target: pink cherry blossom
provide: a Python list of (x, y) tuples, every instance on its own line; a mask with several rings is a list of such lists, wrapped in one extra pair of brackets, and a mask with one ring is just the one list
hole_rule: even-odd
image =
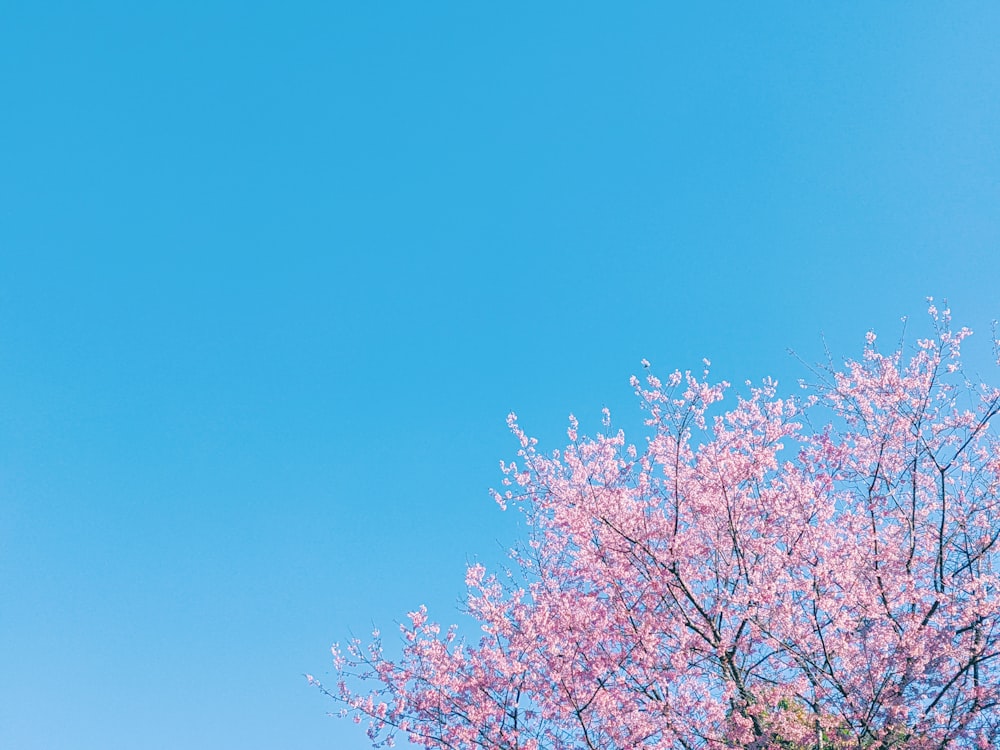
[(501, 464), (505, 491), (492, 493), (500, 505), (521, 505), (530, 520), (531, 538), (512, 554), (518, 575), (497, 577), (478, 564), (467, 569), (468, 613), (481, 623), (483, 637), (471, 643), (431, 622), (422, 606), (401, 626), (402, 658), (387, 658), (377, 632), (368, 647), (356, 640), (334, 651), (337, 688), (324, 691), (367, 725), (374, 746), (391, 745), (397, 735), (426, 748), (721, 750), (725, 748), (988, 748), (1000, 742), (1000, 446), (989, 425), (1000, 409), (1000, 390), (966, 380), (959, 355), (968, 330), (951, 331), (949, 310), (939, 311), (929, 299), (934, 336), (919, 340), (913, 352), (879, 353), (869, 332), (861, 359), (816, 372), (802, 399), (781, 398), (772, 380), (732, 397), (728, 384), (685, 372), (631, 378), (650, 431), (637, 446), (603, 420), (606, 433), (585, 438), (572, 416), (563, 452), (542, 454), (511, 413), (508, 424), (520, 446), (516, 461)]

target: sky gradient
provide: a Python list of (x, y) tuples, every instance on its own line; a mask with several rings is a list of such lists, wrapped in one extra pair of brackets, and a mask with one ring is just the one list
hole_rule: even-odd
[(598, 429), (603, 405), (626, 426), (639, 421), (628, 381), (645, 356), (661, 371), (702, 367), (736, 383), (772, 375), (791, 391), (808, 361), (859, 354), (869, 328), (894, 341), (904, 314), (922, 331), (926, 295), (949, 298), (957, 323), (977, 330), (972, 357), (992, 383), (987, 333), (1000, 307), (1000, 6), (986, 3), (887, 3), (862, 10), (827, 4), (681, 4), (507, 3), (500, 7), (456, 3), (12, 2), (0, 8), (0, 743), (13, 750), (95, 750), (323, 747), (356, 750), (369, 746), (358, 726), (324, 716), (333, 709), (301, 676), (330, 673), (329, 644), (379, 625), (385, 633), (421, 602), (442, 622), (457, 621), (467, 561), (497, 565), (522, 530), (488, 498), (517, 446), (504, 425), (509, 410), (549, 448), (561, 447), (570, 411), (586, 433)]

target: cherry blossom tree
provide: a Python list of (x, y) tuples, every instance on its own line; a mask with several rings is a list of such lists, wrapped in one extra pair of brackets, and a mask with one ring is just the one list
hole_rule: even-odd
[(367, 728), (376, 748), (402, 737), (427, 748), (516, 750), (790, 748), (988, 748), (1000, 741), (1000, 580), (1000, 445), (988, 427), (1000, 409), (1000, 391), (967, 378), (959, 352), (970, 330), (952, 330), (949, 312), (930, 306), (934, 335), (883, 355), (871, 332), (860, 360), (815, 369), (798, 398), (781, 398), (771, 380), (727, 401), (729, 384), (684, 371), (659, 378), (650, 371), (632, 380), (649, 428), (641, 447), (629, 443), (604, 412), (604, 433), (584, 438), (571, 416), (566, 449), (544, 454), (510, 414), (509, 425), (521, 447), (516, 461), (502, 464), (504, 487), (493, 495), (502, 507), (517, 505), (524, 511), (531, 539), (512, 554), (511, 570), (491, 574), (478, 564), (467, 568), (468, 613), (480, 622), (485, 636), (471, 644), (430, 621), (423, 607), (409, 614), (399, 659), (386, 656), (377, 631), (369, 645), (357, 640), (333, 649), (337, 685), (314, 683)]

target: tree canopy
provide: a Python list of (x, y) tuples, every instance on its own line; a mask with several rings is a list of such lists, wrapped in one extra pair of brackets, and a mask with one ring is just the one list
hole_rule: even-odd
[(543, 453), (510, 414), (509, 425), (521, 446), (516, 461), (502, 464), (504, 486), (493, 494), (501, 506), (521, 506), (531, 531), (526, 545), (512, 552), (511, 570), (491, 573), (477, 563), (467, 568), (468, 612), (481, 623), (484, 637), (472, 644), (429, 620), (424, 607), (408, 615), (400, 658), (386, 657), (377, 631), (368, 645), (356, 639), (334, 650), (336, 686), (317, 685), (367, 726), (374, 745), (392, 744), (397, 734), (428, 748), (519, 750), (789, 748), (987, 748), (1000, 738), (1000, 589), (996, 578), (1000, 532), (1000, 446), (989, 428), (1000, 407), (1000, 390), (967, 377), (959, 354), (969, 329), (952, 330), (949, 312), (930, 306), (934, 334), (884, 354), (870, 332), (861, 359), (814, 369), (800, 396), (782, 398), (771, 380), (730, 397), (730, 384), (679, 370), (660, 378), (649, 369), (631, 380), (649, 428), (640, 446), (630, 443), (605, 412), (603, 433), (584, 437), (571, 416), (566, 449)]

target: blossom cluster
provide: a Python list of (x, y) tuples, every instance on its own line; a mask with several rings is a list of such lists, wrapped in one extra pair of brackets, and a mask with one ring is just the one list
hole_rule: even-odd
[(913, 352), (880, 353), (874, 332), (868, 334), (862, 358), (816, 371), (802, 398), (781, 398), (772, 380), (731, 399), (729, 383), (712, 383), (709, 373), (674, 372), (631, 379), (649, 427), (643, 445), (632, 444), (604, 418), (605, 432), (585, 438), (571, 416), (566, 449), (544, 455), (511, 414), (509, 425), (521, 448), (515, 461), (501, 463), (504, 487), (493, 496), (504, 507), (514, 504), (525, 510), (532, 534), (528, 544), (512, 553), (518, 576), (500, 578), (476, 563), (467, 569), (468, 612), (481, 623), (484, 636), (473, 644), (431, 622), (423, 608), (409, 614), (399, 659), (386, 657), (379, 637), (334, 649), (337, 687), (324, 690), (367, 726), (374, 746), (391, 745), (398, 734), (427, 748), (721, 750), (725, 748), (987, 748), (1000, 740), (1000, 582), (997, 569), (1000, 532), (1000, 447), (989, 426), (1000, 409), (1000, 390), (968, 380), (961, 366), (961, 346), (969, 330), (951, 331), (949, 313), (931, 306), (935, 335), (917, 341)]

